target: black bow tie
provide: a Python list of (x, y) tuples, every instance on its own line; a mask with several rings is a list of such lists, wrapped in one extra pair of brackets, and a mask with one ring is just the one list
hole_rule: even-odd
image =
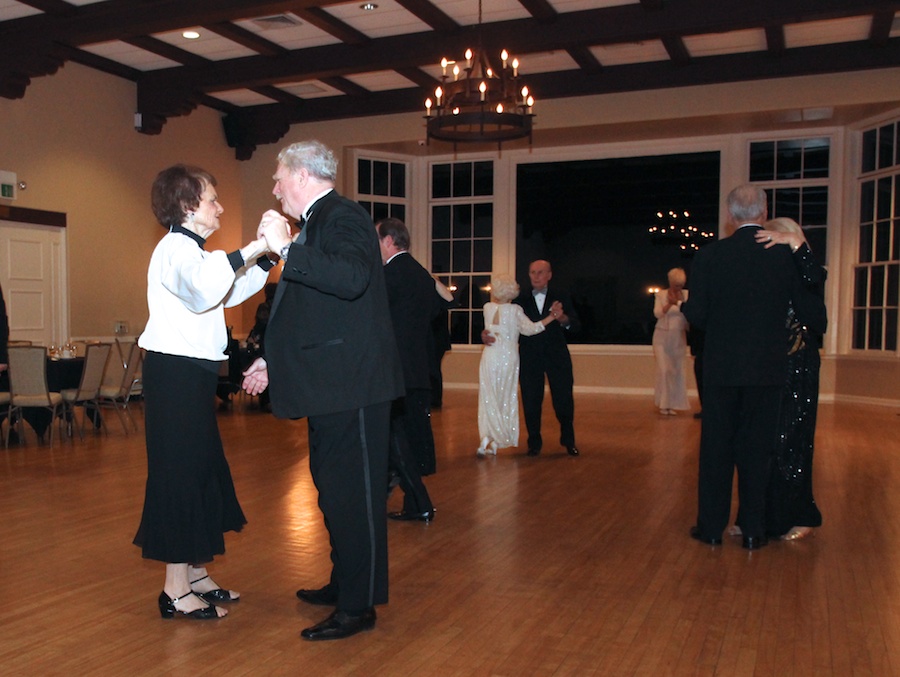
[(533, 295), (536, 296), (540, 294), (546, 295), (547, 291), (546, 287), (542, 289), (533, 289)]

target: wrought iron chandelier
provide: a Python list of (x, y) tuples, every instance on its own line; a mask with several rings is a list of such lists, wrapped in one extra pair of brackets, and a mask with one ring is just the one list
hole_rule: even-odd
[(504, 49), (500, 54), (501, 68), (493, 68), (481, 45), (482, 4), (479, 0), (478, 7), (479, 44), (476, 50), (467, 49), (463, 60), (457, 62), (444, 58), (441, 62), (442, 73), (440, 84), (425, 102), (427, 139), (437, 139), (454, 143), (485, 142), (501, 142), (527, 137), (531, 138), (534, 100), (519, 74), (519, 62)]

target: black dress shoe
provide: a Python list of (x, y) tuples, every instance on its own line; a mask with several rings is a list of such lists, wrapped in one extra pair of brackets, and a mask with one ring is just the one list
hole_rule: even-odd
[(301, 637), (310, 641), (337, 639), (348, 637), (360, 632), (374, 628), (376, 619), (376, 614), (374, 608), (370, 608), (357, 615), (350, 615), (343, 611), (337, 610), (324, 620), (317, 624), (301, 631)]
[(336, 606), (338, 599), (338, 593), (332, 586), (327, 585), (319, 589), (303, 589), (297, 590), (296, 594), (299, 599), (310, 604), (326, 606)]
[(568, 447), (567, 448), (567, 453), (571, 456), (579, 456), (579, 451), (576, 447), (572, 446)]
[(768, 544), (768, 538), (764, 536), (743, 536), (742, 547), (749, 550), (753, 550), (761, 548)]
[(435, 508), (421, 513), (404, 511), (387, 513), (388, 518), (399, 521), (420, 521), (429, 522), (433, 520), (435, 515)]
[(690, 537), (708, 545), (722, 545), (722, 537), (712, 537), (704, 535), (697, 526), (690, 527)]
[(537, 456), (539, 455), (541, 450), (538, 448), (528, 448), (527, 452), (527, 456), (533, 456), (531, 457)]

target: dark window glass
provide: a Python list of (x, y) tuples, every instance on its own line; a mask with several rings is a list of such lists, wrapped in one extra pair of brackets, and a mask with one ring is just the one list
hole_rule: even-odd
[(813, 252), (816, 260), (822, 263), (827, 263), (827, 228), (812, 228), (803, 230), (809, 246)]
[(776, 179), (781, 180), (802, 178), (802, 141), (798, 140), (784, 140), (777, 142), (776, 161)]
[(862, 173), (872, 172), (876, 169), (877, 130), (873, 129), (863, 133), (862, 140), (862, 156), (861, 169)]
[(401, 204), (392, 204), (390, 208), (391, 216), (400, 220), (406, 222), (405, 205)]
[(493, 186), (493, 161), (474, 162), (474, 196), (488, 196), (493, 195), (494, 191)]
[(875, 217), (875, 181), (867, 181), (861, 184), (860, 195), (860, 223), (870, 223), (874, 221)]
[(871, 268), (870, 281), (869, 307), (879, 307), (884, 305), (885, 273), (885, 266), (874, 266)]
[(472, 234), (472, 205), (465, 204), (463, 205), (453, 205), (453, 212), (452, 236), (454, 239), (465, 238), (471, 238)]
[(884, 349), (888, 351), (896, 351), (897, 347), (898, 317), (898, 313), (897, 309), (887, 309), (885, 312), (885, 342)]
[(358, 194), (371, 195), (371, 162), (363, 159), (358, 159)]
[(900, 219), (895, 219), (892, 224), (892, 254), (890, 258), (895, 261), (900, 260)]
[(773, 179), (775, 174), (775, 142), (753, 142), (750, 147), (750, 181), (768, 181)]
[(870, 349), (882, 349), (883, 322), (883, 311), (880, 309), (874, 309), (869, 311), (868, 341), (867, 346)]
[(865, 349), (866, 341), (866, 310), (855, 310), (853, 313), (853, 332), (852, 347), (855, 349)]
[(473, 236), (479, 238), (489, 238), (493, 236), (493, 203), (478, 203), (473, 206)]
[(885, 261), (889, 260), (890, 247), (891, 223), (888, 221), (877, 222), (875, 229), (875, 261)]
[(389, 163), (384, 161), (373, 161), (372, 180), (373, 187), (372, 194), (383, 196), (388, 196), (389, 178)]
[(886, 168), (892, 166), (894, 156), (895, 128), (893, 124), (882, 126), (879, 130), (878, 159), (878, 164), (879, 168)]
[(451, 164), (437, 164), (432, 166), (432, 198), (446, 198), (451, 197)]
[(873, 238), (874, 226), (871, 224), (865, 224), (860, 226), (859, 239), (859, 259), (860, 263), (867, 263), (873, 261)]
[(389, 205), (386, 203), (378, 202), (373, 203), (372, 217), (375, 222), (379, 221), (389, 216)]
[(464, 162), (453, 164), (453, 197), (468, 197), (472, 195), (472, 164)]
[(775, 190), (774, 206), (774, 210), (770, 209), (771, 214), (775, 217), (784, 217), (792, 219), (797, 222), (801, 222), (800, 211), (800, 188), (779, 188)]
[(372, 213), (372, 203), (369, 201), (359, 201), (360, 206), (368, 213), (371, 215)]
[(868, 287), (868, 267), (858, 267), (855, 272), (855, 285), (854, 306), (859, 307), (864, 307), (867, 305)]
[(448, 273), (452, 272), (450, 263), (450, 242), (446, 241), (436, 241), (432, 242), (432, 271), (436, 273)]
[(894, 217), (900, 217), (900, 173), (896, 174), (894, 177), (894, 193), (895, 197), (894, 204)]
[(817, 139), (808, 139), (804, 140), (803, 178), (812, 178), (823, 178), (829, 176), (830, 139), (826, 138), (819, 138)]
[(391, 163), (390, 168), (390, 196), (395, 197), (402, 198), (406, 196), (405, 189), (405, 183), (406, 165), (401, 163)]
[(900, 293), (898, 285), (898, 274), (900, 274), (900, 265), (896, 264), (892, 264), (887, 267), (887, 283), (886, 306), (898, 306), (898, 301), (900, 301)]
[(824, 186), (811, 186), (802, 188), (802, 205), (801, 209), (802, 219), (802, 225), (806, 226), (823, 225), (827, 225), (828, 195), (828, 189)]
[(493, 241), (489, 239), (483, 240), (473, 240), (473, 270), (478, 271), (490, 271), (492, 268), (492, 245)]
[(466, 344), (470, 342), (470, 313), (461, 311), (450, 311), (450, 328), (451, 342)]
[(464, 272), (472, 272), (472, 241), (468, 239), (463, 240), (456, 240), (452, 241), (452, 270), (457, 273)]
[(451, 235), (451, 207), (446, 205), (434, 206), (432, 209), (432, 238), (436, 240), (439, 239), (449, 239)]
[(885, 177), (878, 180), (876, 202), (876, 218), (880, 220), (889, 218), (891, 214), (892, 181), (890, 177)]

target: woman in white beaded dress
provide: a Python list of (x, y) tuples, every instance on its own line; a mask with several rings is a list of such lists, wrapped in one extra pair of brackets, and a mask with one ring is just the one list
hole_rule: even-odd
[(529, 320), (520, 306), (509, 302), (519, 295), (519, 285), (512, 276), (498, 275), (491, 279), (491, 301), (484, 305), (484, 317), (485, 327), (495, 339), (493, 343), (484, 346), (480, 363), (479, 386), (478, 422), (480, 445), (476, 453), (480, 457), (489, 453), (495, 455), (498, 448), (517, 446), (519, 431), (518, 390), (519, 359), (518, 340), (520, 334), (529, 336), (544, 331), (546, 326), (557, 319), (562, 311), (561, 305), (557, 300), (551, 307), (550, 315), (537, 323)]
[(662, 415), (675, 415), (676, 410), (688, 410), (690, 406), (688, 400), (683, 366), (686, 353), (688, 323), (681, 311), (681, 304), (688, 299), (688, 292), (684, 288), (686, 281), (685, 271), (680, 268), (672, 268), (667, 275), (669, 287), (656, 292), (654, 304), (654, 314), (657, 319), (652, 340), (653, 350), (656, 362), (655, 404)]

